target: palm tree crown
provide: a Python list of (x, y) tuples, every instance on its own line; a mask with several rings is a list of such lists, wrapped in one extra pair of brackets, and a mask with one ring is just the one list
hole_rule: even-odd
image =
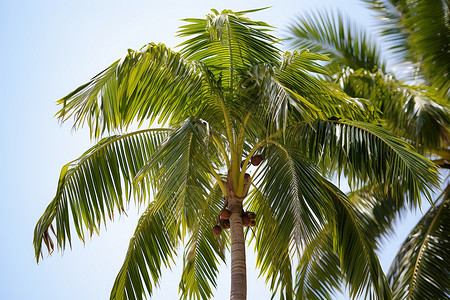
[[(361, 217), (350, 199), (325, 177), (334, 172), (345, 173), (355, 187), (393, 185), (389, 191), (393, 196), (403, 192), (416, 201), (437, 183), (436, 169), (430, 161), (415, 153), (407, 143), (395, 137), (380, 125), (377, 112), (368, 101), (349, 97), (337, 87), (325, 83), (319, 79), (329, 75), (322, 65), (327, 56), (306, 51), (283, 52), (277, 48), (278, 39), (271, 35), (269, 24), (244, 17), (250, 12), (214, 11), (204, 19), (186, 19), (178, 34), (185, 39), (177, 53), (161, 44), (149, 44), (137, 51), (129, 50), (126, 56), (59, 101), (61, 108), (57, 115), (62, 122), (73, 116), (76, 129), (86, 123), (95, 139), (125, 129), (132, 123), (159, 122), (164, 128), (145, 128), (135, 132), (111, 135), (102, 139), (79, 158), (62, 167), (56, 195), (36, 225), (34, 237), (36, 260), (41, 258), (43, 241), (51, 252), (55, 246), (49, 231), (53, 231), (58, 247), (64, 249), (67, 242), (71, 243), (72, 223), (79, 238), (84, 239), (86, 229), (91, 234), (118, 211), (123, 213), (125, 205), (132, 197), (148, 206), (140, 219), (111, 293), (111, 299), (141, 299), (146, 293), (151, 295), (161, 275), (161, 266), (170, 264), (183, 238), (187, 236), (180, 287), (181, 298), (209, 299), (216, 282), (219, 261), (223, 261), (226, 249), (231, 245), (231, 299), (246, 299), (244, 218), (257, 219), (257, 226), (247, 231), (255, 241), (258, 265), (271, 284), (271, 289), (283, 298), (292, 299), (298, 291), (293, 280), (293, 260), (320, 239), (323, 230), (330, 232), (330, 241), (353, 296), (371, 292), (386, 300), (390, 297), (390, 291), (370, 241), (366, 238)], [(215, 236), (210, 229), (217, 223), (230, 230)], [(229, 219), (217, 217), (221, 209), (229, 209)]]

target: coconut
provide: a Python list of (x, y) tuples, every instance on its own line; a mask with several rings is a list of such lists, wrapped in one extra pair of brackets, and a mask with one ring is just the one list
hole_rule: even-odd
[(223, 220), (223, 228), (228, 229), (230, 228), (230, 221), (228, 220)]
[(249, 225), (250, 227), (254, 227), (256, 224), (256, 222), (253, 218), (251, 221), (250, 219)]
[(245, 214), (242, 218), (243, 226), (249, 226), (251, 220), (250, 220), (249, 216)]
[(254, 220), (256, 218), (256, 214), (253, 212), (247, 212), (248, 217), (249, 215), (250, 220)]
[(220, 218), (225, 219), (223, 220), (228, 220), (230, 218), (231, 214), (231, 212), (227, 209), (225, 208), (221, 210), (220, 213)]
[(215, 225), (212, 229), (213, 234), (216, 236), (220, 235), (222, 231), (222, 229), (219, 225)]
[(263, 158), (262, 159), (262, 155), (256, 155), (252, 157), (251, 158), (251, 164), (255, 166), (258, 166), (261, 162)]

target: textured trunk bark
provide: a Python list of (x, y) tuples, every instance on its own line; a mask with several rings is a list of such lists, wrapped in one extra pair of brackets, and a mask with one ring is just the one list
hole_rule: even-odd
[(246, 300), (247, 292), (246, 267), (245, 246), (245, 241), (244, 237), (241, 212), (242, 214), (242, 201), (234, 198), (229, 198), (228, 203), (228, 208), (231, 212), (230, 221), (231, 247), (231, 287), (230, 300)]

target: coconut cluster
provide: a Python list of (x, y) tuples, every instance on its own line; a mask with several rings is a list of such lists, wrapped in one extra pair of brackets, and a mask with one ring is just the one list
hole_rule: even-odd
[[(217, 236), (221, 234), (223, 228), (224, 229), (229, 229), (230, 227), (230, 223), (229, 219), (231, 215), (231, 212), (227, 209), (225, 208), (220, 211), (218, 218), (218, 224), (214, 226), (212, 230), (213, 234)], [(242, 218), (243, 226), (248, 227), (246, 226), (254, 227), (256, 224), (256, 213), (247, 211), (242, 213)]]
[(256, 224), (256, 213), (247, 211), (242, 214), (243, 226), (247, 226), (254, 227)]
[[(218, 224), (213, 227), (212, 231), (215, 236), (221, 235), (222, 229), (230, 229), (230, 223), (229, 219), (232, 213), (226, 208), (226, 201), (224, 207), (220, 212), (217, 218), (217, 222)], [(254, 212), (245, 211), (241, 213), (243, 227), (248, 227), (246, 226), (254, 227), (256, 224), (256, 216)], [(243, 200), (247, 195), (251, 182), (251, 177), (249, 173), (245, 173), (244, 178), (244, 184), (243, 193), (237, 198)], [(228, 170), (226, 186), (228, 195), (232, 197), (236, 197), (234, 189), (232, 183), (232, 175), (231, 170)], [(255, 155), (251, 157), (250, 162), (253, 166), (259, 166), (263, 159), (263, 155)], [(241, 168), (242, 168), (246, 160), (241, 160)]]

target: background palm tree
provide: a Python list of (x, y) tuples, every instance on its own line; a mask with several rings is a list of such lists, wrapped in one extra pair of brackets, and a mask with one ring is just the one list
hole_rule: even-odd
[[(338, 85), (350, 96), (369, 100), (382, 114), (383, 119), (391, 130), (415, 146), (418, 150), (431, 158), (440, 167), (443, 177), (450, 166), (450, 124), (449, 87), (450, 54), (448, 50), (450, 31), (448, 20), (449, 14), (448, 1), (366, 1), (380, 18), (378, 24), (384, 39), (392, 52), (386, 52), (385, 56), (393, 54), (394, 65), (404, 81), (397, 79), (393, 72), (388, 69), (373, 38), (341, 13), (329, 11), (310, 12), (289, 29), (293, 45), (328, 55), (332, 61), (326, 68), (333, 73), (331, 83)], [(442, 299), (450, 297), (450, 252), (448, 209), (450, 204), (449, 185), (445, 186), (441, 195), (437, 194), (431, 207), (407, 238), (394, 261), (389, 272), (389, 280), (395, 299)], [(380, 189), (371, 187), (352, 192), (349, 196), (368, 212), (363, 218), (373, 239), (377, 239), (390, 230), (393, 220), (411, 199), (402, 195), (388, 195)], [(333, 273), (324, 273), (325, 280), (313, 283), (329, 292), (339, 286), (339, 274), (335, 266), (334, 255), (325, 244), (310, 251), (328, 257), (324, 262)], [(312, 272), (318, 268), (310, 265), (306, 258), (303, 262), (303, 273)], [(308, 283), (306, 275), (297, 279), (300, 287)]]
[[(358, 212), (346, 196), (325, 177), (332, 170), (344, 170), (358, 185), (395, 183), (392, 193), (406, 193), (415, 201), (437, 183), (436, 171), (431, 162), (412, 151), (408, 144), (396, 138), (378, 125), (377, 116), (367, 102), (349, 98), (345, 93), (318, 80), (328, 74), (318, 62), (327, 59), (322, 55), (305, 52), (282, 53), (276, 46), (277, 40), (269, 32), (270, 26), (263, 22), (254, 22), (242, 16), (247, 12), (214, 11), (204, 19), (186, 19), (187, 24), (181, 27), (180, 36), (185, 37), (180, 52), (175, 52), (160, 44), (148, 44), (138, 51), (129, 50), (126, 56), (59, 101), (61, 108), (57, 115), (62, 122), (73, 116), (76, 129), (86, 122), (95, 138), (126, 129), (135, 122), (148, 128), (133, 132), (113, 135), (103, 138), (79, 158), (62, 168), (56, 195), (36, 225), (34, 239), (36, 258), (39, 262), (43, 242), (51, 252), (54, 248), (53, 233), (58, 247), (63, 249), (71, 240), (73, 225), (79, 238), (84, 239), (86, 230), (90, 235), (117, 212), (122, 213), (132, 197), (140, 204), (145, 203), (147, 207), (139, 222), (111, 294), (112, 299), (141, 299), (145, 293), (151, 294), (159, 279), (162, 265), (169, 265), (181, 242), (186, 238), (183, 275), (179, 287), (183, 298), (205, 299), (211, 296), (217, 273), (217, 263), (224, 258), (224, 250), (231, 244), (231, 299), (246, 299), (245, 237), (243, 227), (246, 205), (257, 214), (258, 226), (253, 230), (246, 230), (255, 240), (260, 268), (271, 282), (273, 291), (288, 299), (293, 298), (292, 261), (310, 243), (319, 237), (325, 227), (328, 231), (342, 271), (354, 295), (372, 292), (384, 299), (390, 297), (390, 292), (370, 241), (366, 238)], [(227, 221), (217, 217), (224, 207), (230, 210), (229, 231), (214, 237), (211, 227), (219, 222), (226, 229)], [(149, 128), (155, 120), (167, 128)]]

